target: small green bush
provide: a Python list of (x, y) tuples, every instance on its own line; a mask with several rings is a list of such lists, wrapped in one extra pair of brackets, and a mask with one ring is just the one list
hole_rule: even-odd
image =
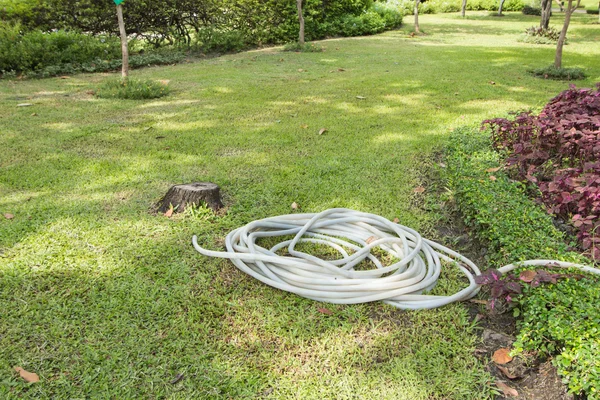
[(210, 28), (200, 29), (196, 36), (195, 42), (191, 47), (196, 51), (200, 51), (208, 53), (212, 52), (225, 53), (238, 52), (249, 46), (242, 32), (233, 30), (221, 31)]
[(113, 99), (112, 98), (138, 100), (159, 98), (165, 96), (169, 93), (169, 89), (167, 85), (162, 83), (150, 80), (121, 79), (119, 80), (111, 80), (104, 83), (95, 93), (97, 97)]
[(374, 11), (368, 11), (358, 16), (348, 15), (343, 18), (340, 25), (340, 30), (339, 34), (343, 36), (357, 36), (373, 34), (382, 32), (387, 28), (384, 19), (379, 14)]
[(403, 16), (398, 7), (393, 6), (389, 4), (377, 2), (373, 4), (372, 9), (374, 11), (382, 18), (385, 24), (385, 29), (394, 29), (400, 27), (402, 23)]
[(578, 68), (557, 68), (552, 65), (547, 67), (529, 70), (528, 72), (537, 77), (540, 77), (545, 79), (570, 81), (573, 80), (581, 80), (586, 78), (586, 74), (582, 69)]
[(290, 42), (284, 46), (284, 51), (299, 52), (322, 52), (323, 48), (322, 47), (315, 44), (314, 43), (306, 42), (303, 44), (298, 43), (300, 42)]
[(599, 8), (595, 7), (596, 8), (590, 8), (586, 9), (586, 12), (587, 14), (598, 15), (600, 11)]
[(522, 12), (524, 15), (528, 15), (541, 16), (542, 12), (541, 8), (539, 7), (534, 7), (527, 5), (525, 5), (522, 10)]
[(560, 36), (560, 32), (554, 28), (550, 27), (547, 29), (537, 26), (532, 26), (534, 27), (527, 28), (524, 34), (517, 40), (520, 42), (538, 44), (556, 44)]
[(6, 23), (0, 23), (0, 71), (18, 71), (16, 72), (39, 70), (49, 66), (53, 66), (68, 63), (82, 63), (89, 62), (95, 59), (112, 59), (120, 57), (120, 43), (117, 38), (105, 37), (95, 37), (78, 33), (63, 31), (56, 31), (48, 33), (37, 31), (23, 32), (20, 26)]

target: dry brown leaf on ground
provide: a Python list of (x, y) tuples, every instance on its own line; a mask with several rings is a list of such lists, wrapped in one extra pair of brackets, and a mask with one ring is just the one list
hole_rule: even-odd
[(399, 224), (398, 223), (400, 222), (399, 218), (395, 217), (397, 218), (394, 218), (393, 223)]
[(164, 215), (165, 217), (170, 218), (172, 215), (174, 211), (174, 210), (175, 209), (171, 208), (165, 212)]
[(370, 244), (376, 240), (377, 240), (377, 237), (373, 236), (370, 236), (366, 241), (367, 244)]
[(519, 396), (519, 395), (518, 391), (502, 382), (496, 382), (496, 386), (502, 391), (505, 396), (509, 397), (515, 397)]
[(498, 179), (494, 176), (492, 174), (489, 178), (490, 180), (495, 181)]
[(333, 313), (332, 311), (326, 308), (318, 308), (317, 311), (323, 314), (330, 315), (334, 314)]
[(320, 135), (321, 135), (326, 132), (327, 132), (327, 129), (325, 128), (321, 128), (318, 133)]
[(419, 194), (424, 192), (425, 190), (425, 188), (421, 186), (417, 186), (419, 187), (414, 188), (413, 192)]
[(14, 215), (10, 213), (4, 213), (3, 215), (6, 219), (10, 219), (9, 220), (14, 218)]
[(291, 208), (294, 210), (298, 209), (299, 207), (299, 205), (295, 202), (294, 202), (291, 204)]
[(537, 274), (538, 273), (534, 270), (527, 270), (521, 272), (519, 278), (521, 281), (526, 282), (528, 283), (533, 281), (533, 280)]
[(506, 364), (511, 361), (514, 357), (510, 356), (510, 349), (506, 348), (500, 348), (493, 353), (492, 360), (497, 364)]
[(22, 379), (23, 378), (26, 382), (33, 383), (38, 382), (40, 379), (38, 375), (34, 373), (25, 370), (21, 367), (15, 365), (14, 370), (18, 372)]

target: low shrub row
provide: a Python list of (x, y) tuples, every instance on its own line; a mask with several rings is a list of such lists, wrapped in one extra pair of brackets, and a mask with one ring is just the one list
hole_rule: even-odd
[(38, 70), (50, 66), (59, 65), (65, 63), (82, 63), (99, 58), (104, 59), (111, 59), (120, 57), (120, 41), (116, 38), (103, 36), (95, 37), (79, 33), (63, 31), (56, 31), (48, 33), (37, 31), (23, 32), (21, 26), (0, 22), (0, 71), (17, 71)]
[[(502, 169), (503, 159), (493, 148), (489, 132), (482, 132), (473, 127), (454, 130), (447, 152), (447, 176), (457, 204), (467, 223), (475, 228), (475, 234), (489, 246), (487, 267), (495, 267), (527, 259), (555, 259), (589, 264), (589, 261), (566, 244), (567, 236), (555, 228), (552, 219), (544, 209), (528, 197), (525, 184), (511, 179)], [(515, 352), (534, 351), (541, 355), (554, 356), (553, 362), (572, 394), (586, 394), (588, 399), (599, 399), (600, 377), (597, 356), (600, 349), (600, 311), (597, 306), (599, 300), (598, 279), (591, 277), (581, 279), (569, 278), (542, 285), (525, 285), (521, 295), (513, 298), (519, 316), (517, 341), (513, 344)]]
[[(423, 14), (446, 13), (457, 12), (461, 10), (462, 0), (427, 0), (419, 4), (419, 12)], [(466, 10), (471, 11), (498, 11), (500, 3), (496, 0), (468, 0), (466, 6)], [(404, 15), (411, 15), (414, 11), (414, 0), (386, 0), (385, 4), (399, 10)], [(525, 6), (524, 0), (506, 0), (503, 7), (503, 11), (521, 11)]]

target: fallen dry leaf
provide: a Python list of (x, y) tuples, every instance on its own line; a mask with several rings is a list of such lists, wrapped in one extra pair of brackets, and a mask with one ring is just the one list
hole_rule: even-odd
[(306, 70), (302, 69), (298, 69), (298, 72), (303, 72)]
[(492, 168), (486, 169), (486, 172), (496, 172), (502, 168), (500, 167), (495, 167), (497, 168)]
[(170, 218), (172, 215), (174, 211), (174, 210), (175, 209), (171, 208), (165, 212), (164, 215), (165, 217)]
[(488, 302), (486, 300), (476, 299), (470, 299), (469, 302), (477, 304), (487, 305)]
[(522, 271), (520, 274), (519, 279), (524, 282), (528, 282), (526, 283), (532, 282), (535, 277), (537, 274), (538, 273), (534, 270), (529, 270), (525, 271)]
[(6, 219), (10, 219), (9, 220), (14, 218), (14, 215), (10, 213), (5, 213), (3, 214)]
[(498, 179), (494, 176), (492, 174), (489, 178), (490, 180), (495, 181)]
[(438, 164), (441, 168), (446, 168), (447, 166), (445, 163), (441, 162)]
[(346, 70), (343, 68), (338, 68), (339, 73), (340, 72), (344, 72)]
[(419, 187), (414, 188), (413, 192), (419, 194), (424, 192), (425, 190), (425, 188), (421, 186), (417, 186)]
[(398, 223), (400, 222), (399, 218), (394, 218), (393, 223), (399, 224)]
[(366, 241), (367, 244), (371, 244), (373, 242), (377, 240), (377, 237), (373, 236), (370, 236)]
[(516, 397), (519, 396), (518, 391), (502, 382), (496, 382), (496, 385), (503, 393), (506, 396)]
[(362, 100), (366, 99), (366, 97), (362, 96), (356, 96), (356, 98)]
[(491, 360), (497, 364), (506, 364), (511, 361), (514, 357), (510, 356), (510, 349), (506, 348), (501, 348), (497, 350), (496, 350), (493, 355)]
[(294, 210), (298, 209), (299, 207), (299, 205), (295, 202), (294, 202), (291, 204), (291, 208)]
[(303, 129), (307, 129), (309, 126), (306, 124), (304, 124), (299, 126)]
[(497, 84), (493, 81), (488, 82), (492, 85), (493, 85)]
[(496, 367), (508, 378), (510, 379), (514, 379), (518, 377), (512, 373), (505, 367), (497, 365)]
[(17, 107), (28, 107), (34, 105), (30, 103), (20, 103), (22, 104), (17, 104)]
[(33, 383), (38, 382), (40, 379), (38, 375), (34, 373), (30, 372), (29, 372), (18, 366), (14, 366), (14, 370), (18, 372), (22, 379), (23, 378), (26, 382)]
[(39, 114), (35, 113), (32, 113), (31, 116), (36, 116)]
[(327, 129), (325, 128), (321, 128), (318, 133), (320, 135), (321, 135), (326, 132), (327, 132)]
[(318, 308), (317, 311), (323, 314), (330, 315), (334, 314), (333, 313), (332, 311), (326, 308)]

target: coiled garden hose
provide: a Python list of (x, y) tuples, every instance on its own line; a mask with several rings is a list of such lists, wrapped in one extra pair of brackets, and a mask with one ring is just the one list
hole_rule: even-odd
[[(226, 252), (212, 251), (199, 246), (195, 234), (192, 239), (194, 248), (203, 255), (230, 259), (239, 269), (266, 284), (317, 301), (340, 304), (353, 304), (376, 301), (381, 301), (402, 309), (427, 309), (440, 307), (453, 302), (466, 300), (476, 295), (480, 288), (473, 278), (481, 273), (477, 266), (467, 258), (433, 241), (423, 238), (414, 230), (376, 215), (342, 208), (336, 208), (313, 214), (291, 214), (257, 220), (230, 232), (226, 238)], [(436, 284), (443, 267), (456, 267), (465, 275), (469, 282), (467, 287), (449, 296), (427, 294)], [(521, 266), (535, 266), (551, 264), (562, 267), (575, 267), (587, 272), (600, 274), (600, 270), (587, 266), (551, 260), (530, 260), (505, 266), (499, 269), (503, 274)], [(332, 260), (326, 260), (295, 249), (299, 243), (313, 243), (327, 246), (339, 253), (340, 257)], [(269, 249), (261, 247), (256, 241), (262, 238), (292, 236), (292, 239), (282, 241)], [(391, 257), (392, 264), (385, 266), (372, 252), (376, 248)], [(287, 254), (281, 255), (276, 252), (287, 247)], [(372, 265), (371, 269), (363, 269), (366, 264)], [(368, 260), (372, 263), (361, 263)]]

